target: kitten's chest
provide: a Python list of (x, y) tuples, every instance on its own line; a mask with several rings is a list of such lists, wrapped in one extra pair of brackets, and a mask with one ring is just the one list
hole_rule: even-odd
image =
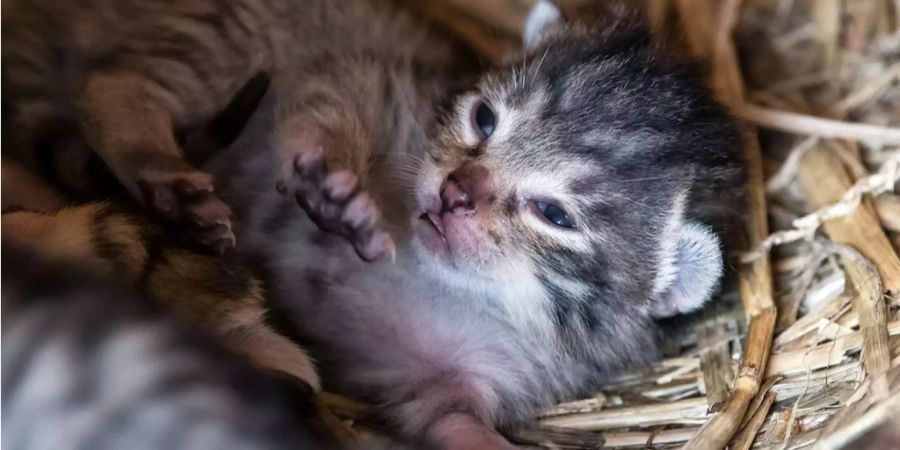
[(399, 241), (397, 257), (393, 262), (385, 260), (369, 263), (362, 261), (347, 242), (339, 237), (312, 229), (303, 230), (306, 235), (296, 240), (289, 247), (282, 247), (282, 251), (276, 256), (275, 275), (279, 297), (297, 306), (304, 305), (311, 307), (331, 302), (363, 302), (371, 305), (382, 304), (386, 307), (402, 307), (407, 303), (426, 304), (449, 304), (454, 302), (453, 293), (434, 280), (419, 268), (403, 241)]

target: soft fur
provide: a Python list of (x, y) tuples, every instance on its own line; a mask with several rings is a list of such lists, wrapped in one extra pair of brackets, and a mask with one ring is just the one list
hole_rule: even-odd
[[(732, 221), (742, 174), (736, 125), (713, 99), (692, 67), (672, 60), (639, 23), (628, 22), (585, 29), (548, 22), (532, 32), (527, 53), (490, 72), (434, 119), (431, 112), (444, 102), (445, 78), (421, 78), (389, 44), (379, 56), (366, 59), (368, 77), (378, 73), (381, 83), (355, 82), (360, 73), (345, 68), (356, 63), (349, 55), (299, 69), (300, 92), (307, 75), (318, 88), (317, 103), (295, 102), (302, 114), (291, 139), (270, 135), (279, 111), (269, 100), (234, 149), (207, 169), (218, 176), (221, 195), (239, 210), (237, 231), (246, 252), (267, 263), (274, 300), (286, 310), (320, 362), (325, 386), (373, 403), (404, 435), (450, 447), (448, 428), (484, 437), (470, 448), (501, 447), (493, 435), (478, 427), (507, 426), (523, 420), (542, 406), (589, 392), (617, 371), (649, 363), (657, 357), (655, 318), (698, 307), (714, 293), (722, 266), (718, 237)], [(367, 264), (356, 257), (373, 248), (358, 241), (383, 231), (392, 235), (396, 261)], [(535, 213), (532, 204), (547, 198), (563, 205), (577, 226), (573, 229), (557, 229)], [(479, 101), (489, 104), (496, 115), (496, 130), (481, 140), (471, 121)], [(465, 192), (473, 207), (461, 215), (446, 209), (446, 185)], [(276, 153), (298, 156), (287, 170), (259, 149), (268, 146)], [(371, 198), (380, 210), (351, 220), (350, 205), (367, 204)], [(444, 235), (436, 237), (428, 214), (440, 216)]]
[(261, 367), (285, 373), (318, 390), (319, 381), (314, 364), (301, 347), (275, 331), (266, 323), (267, 311), (260, 281), (244, 262), (237, 258), (218, 258), (181, 247), (164, 230), (142, 216), (107, 203), (91, 203), (68, 207), (52, 202), (60, 196), (38, 180), (33, 179), (17, 165), (5, 163), (1, 167), (4, 180), (9, 176), (16, 181), (31, 180), (29, 184), (8, 186), (4, 191), (5, 211), (2, 218), (3, 244), (24, 247), (50, 261), (77, 264), (81, 270), (130, 284), (175, 314), (221, 339), (223, 343), (244, 354)]
[[(108, 184), (89, 175), (98, 155), (125, 189), (159, 218), (181, 226), (197, 246), (220, 253), (236, 244), (230, 228), (231, 208), (217, 198), (212, 177), (188, 163), (202, 158), (210, 148), (191, 148), (218, 144), (242, 124), (241, 105), (256, 103), (272, 77), (272, 89), (283, 93), (278, 122), (287, 138), (292, 138), (294, 122), (308, 117), (293, 117), (295, 100), (310, 100), (303, 94), (316, 94), (316, 82), (305, 78), (298, 93), (291, 66), (298, 61), (310, 68), (332, 66), (336, 54), (346, 59), (346, 70), (366, 70), (366, 61), (383, 57), (385, 46), (389, 55), (403, 55), (413, 74), (442, 73), (451, 62), (449, 39), (438, 39), (389, 0), (345, 1), (321, 0), (8, 0), (3, 8), (3, 137), (6, 157), (14, 157), (32, 171), (51, 178), (66, 188), (83, 193)], [(363, 81), (378, 82), (374, 76)]]

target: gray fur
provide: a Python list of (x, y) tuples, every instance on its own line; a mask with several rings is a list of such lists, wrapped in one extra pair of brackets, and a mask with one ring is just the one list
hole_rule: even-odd
[(304, 421), (302, 396), (286, 382), (267, 376), (197, 332), (139, 301), (134, 293), (67, 265), (51, 265), (6, 242), (3, 249), (3, 269), (2, 448), (11, 450), (72, 449), (283, 449), (328, 447), (305, 447), (317, 443)]
[[(705, 285), (686, 304), (702, 304), (714, 291), (692, 268), (707, 270), (722, 256), (702, 238), (699, 246), (683, 245), (684, 227), (710, 226), (713, 241), (732, 221), (721, 205), (737, 202), (741, 173), (736, 126), (687, 67), (669, 60), (639, 25), (627, 24), (601, 31), (565, 27), (548, 34), (523, 57), (490, 72), (433, 122), (445, 78), (412, 77), (388, 57), (367, 61), (387, 76), (384, 88), (346, 92), (331, 99), (338, 104), (382, 105), (384, 109), (351, 114), (344, 120), (378, 129), (383, 122), (366, 125), (366, 117), (387, 118), (391, 131), (372, 134), (353, 145), (374, 149), (363, 187), (376, 199), (397, 245), (397, 262), (366, 265), (339, 238), (319, 233), (291, 198), (278, 195), (272, 186), (280, 174), (272, 138), (273, 102), (268, 100), (233, 149), (210, 167), (224, 199), (242, 209), (235, 228), (244, 249), (267, 263), (274, 299), (289, 312), (297, 331), (311, 342), (326, 387), (373, 403), (405, 437), (430, 438), (432, 425), (451, 413), (467, 413), (492, 426), (508, 426), (521, 421), (543, 406), (589, 392), (616, 372), (646, 364), (657, 357), (654, 293), (685, 286), (700, 278)], [(455, 223), (449, 263), (423, 247), (421, 215), (440, 200), (439, 188), (450, 172), (473, 165), (487, 169), (482, 183), (493, 193), (482, 208)], [(531, 199), (546, 197), (560, 201), (575, 219), (576, 230), (557, 230), (536, 218), (527, 207)], [(479, 143), (469, 121), (477, 98), (493, 106), (498, 126), (488, 139)], [(660, 273), (672, 264), (685, 269), (668, 278)], [(345, 71), (330, 74), (340, 86)], [(703, 263), (678, 266), (683, 259)]]

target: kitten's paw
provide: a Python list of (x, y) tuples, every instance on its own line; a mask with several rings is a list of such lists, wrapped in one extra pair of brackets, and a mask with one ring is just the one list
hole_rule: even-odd
[(221, 255), (235, 246), (236, 240), (231, 228), (232, 210), (214, 194), (212, 177), (208, 174), (195, 170), (181, 172), (165, 173), (156, 172), (152, 177), (142, 177), (138, 182), (145, 204), (165, 220), (184, 226), (190, 241), (207, 250)]
[(360, 189), (358, 177), (350, 171), (344, 170), (329, 172), (325, 166), (322, 148), (299, 153), (293, 163), (294, 173), (290, 188), (281, 185), (278, 189), (286, 192), (291, 189), (298, 203), (317, 226), (324, 231), (341, 235), (350, 241), (358, 255), (364, 260), (370, 262), (385, 258), (394, 259), (396, 254), (395, 245), (389, 233), (379, 227), (379, 211), (373, 199), (364, 191)]

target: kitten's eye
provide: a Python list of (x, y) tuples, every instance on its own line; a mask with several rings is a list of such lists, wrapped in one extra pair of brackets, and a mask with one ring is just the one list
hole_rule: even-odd
[(552, 203), (537, 201), (535, 205), (539, 212), (550, 222), (557, 226), (564, 228), (574, 228), (574, 224), (565, 211), (560, 207)]
[(473, 110), (472, 117), (473, 126), (479, 131), (480, 138), (483, 140), (488, 138), (494, 131), (496, 123), (496, 118), (494, 113), (487, 104), (480, 100)]

